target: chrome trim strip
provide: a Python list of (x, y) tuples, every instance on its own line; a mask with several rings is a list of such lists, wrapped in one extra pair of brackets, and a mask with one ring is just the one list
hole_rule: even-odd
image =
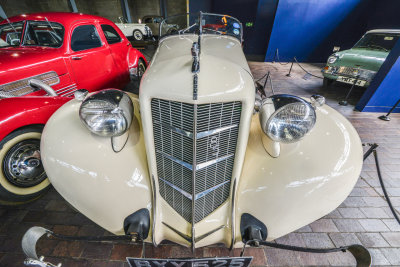
[(63, 95), (71, 93), (73, 91), (77, 90), (77, 88), (75, 87), (70, 89), (69, 89), (62, 92), (57, 92), (58, 95)]
[(195, 236), (195, 193), (196, 185), (195, 187), (196, 174), (197, 166), (196, 168), (197, 162), (197, 131), (197, 111), (198, 105), (194, 103), (193, 130), (193, 137), (194, 135), (193, 142), (193, 163), (192, 170), (194, 170), (192, 173), (192, 225), (191, 234), (192, 234), (191, 238), (192, 248), (192, 252), (194, 255), (195, 251), (195, 241), (196, 243)]
[(72, 84), (71, 84), (62, 88), (61, 88), (56, 91), (62, 91), (62, 90), (70, 88), (76, 86), (76, 84), (74, 83)]
[(193, 138), (193, 134), (190, 132), (188, 132), (173, 126), (168, 124), (157, 121), (154, 121), (154, 123), (159, 124), (165, 127), (167, 127), (171, 130), (177, 133), (181, 134), (190, 138)]
[(191, 242), (191, 237), (188, 236), (182, 233), (169, 225), (167, 223), (163, 222), (161, 223), (163, 224), (170, 229), (176, 233), (184, 239), (189, 242)]
[[(212, 187), (197, 194), (195, 194), (195, 198), (194, 199), (197, 200), (203, 197), (213, 191), (217, 189), (225, 184), (229, 182), (229, 180)], [(180, 188), (171, 183), (164, 179), (160, 177), (158, 178), (168, 185), (182, 194), (182, 195), (191, 200), (193, 200), (193, 198), (192, 195)]]
[(214, 159), (215, 160), (212, 160), (199, 164), (195, 166), (196, 169), (194, 170), (199, 170), (214, 164), (229, 158), (233, 156), (235, 154), (229, 154), (229, 155)]
[(155, 231), (156, 223), (156, 216), (157, 212), (156, 203), (156, 193), (155, 182), (154, 175), (152, 175), (152, 181), (153, 185), (152, 186), (153, 190), (152, 203), (152, 242), (154, 247), (157, 247), (157, 243), (156, 243), (154, 231)]
[[(232, 125), (220, 128), (202, 132), (198, 133), (197, 134), (196, 138), (198, 139), (202, 138), (228, 130), (232, 128), (239, 127), (237, 126), (239, 125), (236, 124)], [(161, 125), (168, 128), (173, 131), (177, 133), (185, 136), (191, 138), (193, 138), (193, 133), (186, 131), (183, 130), (168, 124), (160, 122), (161, 121), (154, 121), (154, 123)]]
[[(197, 165), (195, 163), (195, 159), (193, 159), (193, 165), (190, 165), (190, 164), (172, 156), (164, 152), (157, 150), (156, 151), (156, 152), (179, 164), (187, 168), (192, 171), (195, 170), (200, 170), (211, 165), (219, 162), (229, 158), (233, 156), (235, 154), (229, 154), (229, 155), (214, 159)], [(195, 137), (194, 141), (198, 140)], [(193, 154), (194, 156), (197, 154)]]
[(63, 97), (68, 97), (74, 95), (74, 94), (77, 90), (76, 87), (75, 89), (67, 94), (63, 95)]
[(210, 235), (216, 232), (221, 229), (225, 228), (226, 226), (224, 225), (222, 225), (217, 228), (200, 236), (196, 238), (196, 242), (198, 242)]
[(54, 73), (55, 75), (56, 76), (45, 79), (41, 80), (44, 81), (46, 81), (50, 79), (57, 78), (57, 82), (50, 85), (55, 85), (59, 83), (60, 82), (59, 75), (54, 71), (50, 71), (48, 72), (47, 72), (37, 75), (25, 78), (16, 81), (8, 82), (10, 83), (0, 84), (0, 86), (5, 86), (13, 83), (22, 81), (26, 80), (27, 82), (31, 79), (39, 79), (40, 76), (47, 74)]
[(231, 181), (229, 180), (226, 181), (210, 188), (199, 193), (195, 195), (195, 200), (197, 200), (213, 191)]
[(182, 189), (169, 182), (164, 179), (160, 177), (158, 178), (168, 185), (179, 192), (184, 196), (189, 199), (192, 200), (192, 195), (188, 193)]
[(235, 230), (235, 205), (236, 187), (236, 177), (233, 181), (233, 184), (231, 196), (232, 201), (231, 202), (231, 240), (231, 244), (230, 249), (231, 251), (234, 247), (235, 239), (236, 228)]
[(76, 84), (71, 84), (73, 85), (70, 85), (66, 87), (56, 90), (57, 93), (60, 94), (61, 94), (67, 91), (72, 90), (76, 88), (77, 88)]
[(177, 163), (189, 169), (189, 170), (193, 170), (193, 166), (188, 163), (174, 157), (169, 155), (169, 154), (163, 152), (158, 150), (155, 151), (160, 154)]
[(222, 132), (226, 130), (228, 130), (232, 128), (239, 127), (237, 126), (239, 125), (235, 124), (233, 125), (232, 125), (216, 129), (203, 132), (197, 133), (197, 139), (199, 139), (205, 137)]

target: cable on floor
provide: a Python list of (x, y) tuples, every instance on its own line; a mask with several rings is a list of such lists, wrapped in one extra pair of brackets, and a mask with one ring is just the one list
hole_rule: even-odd
[(399, 213), (393, 206), (391, 201), (386, 190), (386, 188), (383, 181), (382, 174), (381, 174), (379, 162), (377, 150), (375, 149), (379, 146), (375, 143), (373, 144), (368, 144), (370, 147), (368, 151), (364, 154), (364, 160), (371, 154), (373, 154), (377, 171), (379, 181), (384, 195), (390, 209), (394, 217), (399, 224), (400, 224), (400, 219), (397, 213)]

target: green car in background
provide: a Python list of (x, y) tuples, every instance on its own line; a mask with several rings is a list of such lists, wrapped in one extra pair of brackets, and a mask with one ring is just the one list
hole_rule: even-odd
[(350, 84), (354, 84), (363, 87), (368, 87), (371, 81), (385, 60), (389, 53), (396, 43), (400, 35), (400, 30), (386, 30), (372, 30), (367, 32), (351, 49), (338, 52), (336, 52), (327, 59), (327, 64), (322, 71), (324, 78), (324, 87), (328, 87), (331, 83), (335, 81)]

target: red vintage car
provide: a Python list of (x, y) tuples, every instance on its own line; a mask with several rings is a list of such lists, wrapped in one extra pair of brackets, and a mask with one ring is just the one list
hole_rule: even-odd
[(110, 20), (96, 16), (74, 13), (51, 12), (15, 16), (0, 22), (0, 204), (17, 204), (27, 202), (40, 196), (50, 185), (41, 163), (39, 146), (42, 128), (50, 116), (62, 105), (71, 99), (77, 89), (87, 89), (89, 92), (110, 87), (123, 89), (133, 79), (140, 79), (147, 65), (146, 59), (138, 50), (134, 49), (119, 28)]

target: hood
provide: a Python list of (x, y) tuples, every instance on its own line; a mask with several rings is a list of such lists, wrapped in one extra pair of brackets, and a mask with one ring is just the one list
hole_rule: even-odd
[(346, 50), (335, 53), (338, 57), (338, 59), (333, 65), (341, 66), (358, 67), (362, 69), (366, 69), (374, 71), (378, 71), (381, 66), (385, 60), (389, 52), (359, 48), (355, 48)]
[[(221, 99), (225, 101), (236, 98), (240, 95), (244, 95), (254, 99), (254, 87), (249, 89), (248, 84), (253, 85), (252, 78), (249, 68), (243, 53), (240, 41), (233, 37), (213, 35), (210, 34), (201, 36), (200, 66), (200, 70), (198, 74), (198, 101), (207, 103)], [(198, 40), (198, 35), (186, 35), (180, 36), (176, 35), (167, 37), (161, 40), (150, 66), (143, 77), (140, 90), (140, 95), (152, 97), (156, 96), (160, 98), (175, 100), (189, 103), (193, 101), (193, 74), (191, 70), (193, 59), (191, 53), (192, 44)]]
[(5, 48), (0, 48), (0, 84), (3, 84), (26, 78), (50, 71), (56, 71), (59, 76), (65, 74), (67, 71), (60, 49), (55, 48), (33, 47), (7, 47)]

